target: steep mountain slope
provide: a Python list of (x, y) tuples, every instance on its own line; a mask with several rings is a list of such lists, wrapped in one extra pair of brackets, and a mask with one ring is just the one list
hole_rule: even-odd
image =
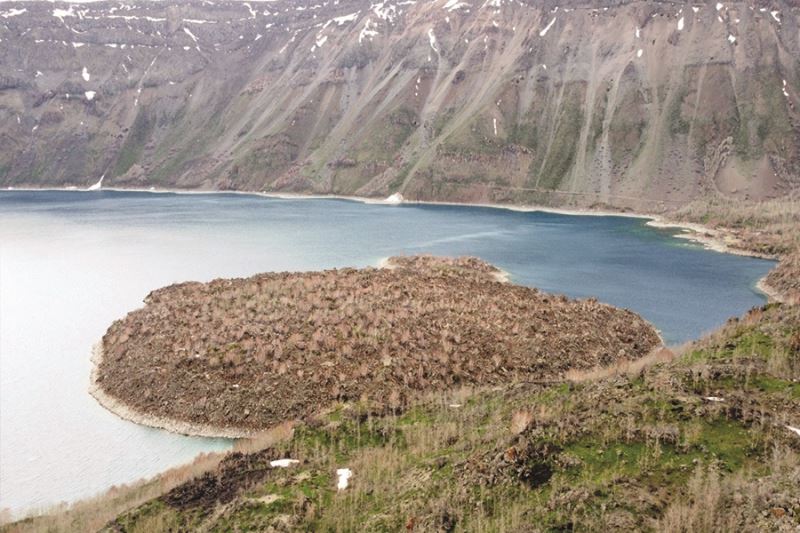
[(411, 198), (613, 205), (652, 209), (680, 205), (698, 197), (718, 195), (755, 199), (779, 196), (800, 186), (800, 35), (798, 2), (715, 3), (475, 0), (407, 1), (372, 3), (361, 0), (279, 0), (267, 2), (98, 2), (85, 5), (3, 1), (0, 15), (0, 186), (88, 186), (104, 176), (103, 185), (278, 190), (383, 196), (398, 191)]

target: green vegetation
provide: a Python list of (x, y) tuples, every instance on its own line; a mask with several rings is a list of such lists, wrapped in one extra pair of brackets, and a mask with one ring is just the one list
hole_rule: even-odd
[(581, 98), (578, 92), (572, 91), (565, 99), (560, 117), (558, 118), (555, 133), (541, 170), (538, 183), (541, 187), (549, 189), (557, 189), (559, 185), (574, 163), (576, 152), (584, 115)]
[(689, 122), (684, 118), (682, 109), (684, 100), (687, 96), (688, 90), (682, 85), (680, 89), (675, 92), (671, 97), (668, 107), (667, 114), (667, 122), (669, 126), (669, 131), (672, 136), (683, 135), (688, 133), (690, 128)]
[(139, 111), (123, 144), (119, 152), (114, 169), (114, 175), (117, 176), (124, 174), (140, 159), (145, 146), (155, 125), (155, 119), (146, 107), (142, 107)]
[[(538, 383), (515, 383), (491, 389), (463, 389), (427, 396), (404, 412), (374, 412), (365, 402), (345, 403), (296, 426), (291, 438), (255, 447), (251, 453), (229, 455), (203, 475), (119, 514), (107, 527), (107, 531), (248, 531), (253, 530), (394, 531), (406, 528), (424, 531), (552, 531), (613, 529), (668, 531), (790, 530), (800, 526), (800, 503), (796, 481), (800, 473), (800, 439), (784, 425), (800, 420), (800, 309), (776, 304), (754, 311), (675, 357), (657, 355), (631, 366), (570, 374), (569, 379)], [(47, 516), (3, 531), (59, 530)], [(349, 467), (354, 474), (346, 490), (336, 490), (336, 469)], [(271, 468), (267, 462), (286, 456), (301, 461), (290, 468)]]

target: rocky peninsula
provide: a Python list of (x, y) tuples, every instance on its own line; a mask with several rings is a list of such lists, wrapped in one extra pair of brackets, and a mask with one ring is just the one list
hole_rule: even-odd
[(560, 378), (567, 370), (586, 369), (643, 356), (661, 344), (656, 329), (636, 314), (591, 300), (574, 300), (503, 282), (500, 270), (476, 258), (392, 257), (382, 268), (344, 269), (299, 273), (264, 273), (247, 278), (181, 283), (159, 289), (146, 296), (145, 305), (112, 324), (96, 348), (92, 392), (103, 405), (127, 419), (184, 433), (233, 437), (248, 436), (288, 420), (306, 418), (340, 401), (362, 402), (379, 413), (402, 408), (421, 393), (449, 390), (460, 386), (482, 386)]

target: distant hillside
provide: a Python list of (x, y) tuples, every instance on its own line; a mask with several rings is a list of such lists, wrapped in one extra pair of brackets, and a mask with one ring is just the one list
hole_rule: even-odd
[(800, 9), (796, 1), (702, 3), (569, 1), (449, 0), (370, 3), (360, 0), (279, 0), (268, 2), (100, 2), (81, 5), (44, 2), (2, 2), (0, 15), (0, 186), (89, 186), (104, 176), (103, 185), (299, 191), (383, 196), (399, 191), (409, 198), (565, 204), (607, 204), (651, 209), (674, 207), (704, 196), (767, 199), (800, 188)]

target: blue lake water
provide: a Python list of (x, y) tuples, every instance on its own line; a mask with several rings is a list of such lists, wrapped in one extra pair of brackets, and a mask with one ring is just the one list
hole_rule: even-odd
[(766, 300), (754, 285), (774, 264), (769, 261), (717, 253), (674, 237), (671, 231), (653, 230), (641, 218), (577, 216), (476, 207), (425, 205), (384, 206), (343, 200), (287, 200), (235, 194), (185, 194), (120, 192), (0, 191), (0, 507), (19, 512), (95, 494), (114, 484), (129, 482), (190, 460), (199, 452), (226, 449), (230, 441), (184, 437), (122, 421), (100, 407), (88, 394), (91, 348), (113, 320), (140, 306), (148, 291), (173, 282), (250, 275), (258, 272), (374, 265), (391, 254), (476, 255), (509, 272), (513, 282), (575, 297), (589, 297), (634, 310), (656, 325), (669, 345), (693, 339)]

